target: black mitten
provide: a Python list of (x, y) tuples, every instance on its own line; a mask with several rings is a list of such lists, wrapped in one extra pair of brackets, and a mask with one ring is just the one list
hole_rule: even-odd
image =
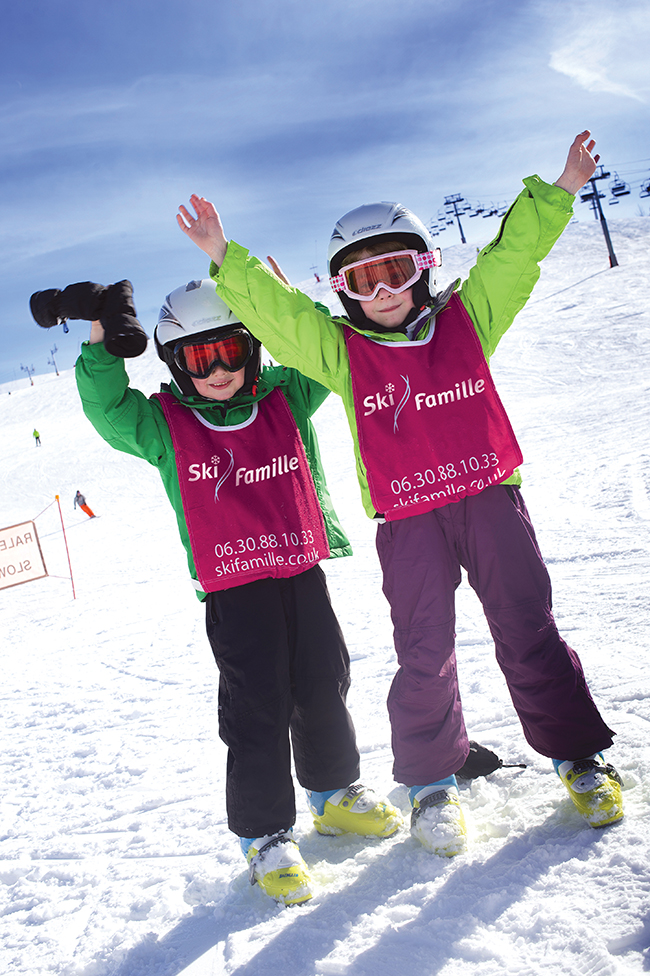
[(470, 752), (464, 765), (456, 772), (456, 776), (466, 779), (472, 779), (488, 775), (498, 769), (503, 768), (526, 768), (526, 764), (505, 764), (494, 752), (474, 741), (470, 741)]
[(91, 321), (99, 320), (105, 331), (104, 346), (111, 354), (120, 358), (132, 358), (140, 355), (146, 348), (148, 339), (137, 318), (132, 298), (132, 285), (127, 279), (108, 286), (92, 282), (81, 282), (68, 285), (64, 290), (52, 289), (34, 293), (30, 299), (30, 308), (35, 321), (44, 328), (50, 328), (69, 319), (79, 319)]
[(30, 299), (30, 309), (35, 320), (41, 327), (50, 328), (69, 319), (79, 319), (91, 321), (99, 319), (107, 290), (106, 286), (92, 282), (80, 282), (66, 286), (65, 290), (51, 289), (34, 293)]
[(102, 284), (91, 282), (79, 282), (67, 286), (60, 295), (60, 304), (63, 317), (71, 319), (78, 319), (93, 321), (100, 319), (108, 288)]
[(136, 312), (133, 302), (133, 292), (131, 282), (124, 280), (110, 285), (106, 290), (103, 306), (99, 319), (105, 331), (104, 345), (108, 352), (119, 358), (133, 358), (142, 354), (146, 348), (148, 339), (136, 316)]
[(33, 317), (38, 325), (44, 328), (50, 328), (57, 325), (62, 319), (60, 315), (60, 301), (61, 289), (49, 289), (44, 291), (40, 291), (33, 294), (30, 299), (30, 309)]

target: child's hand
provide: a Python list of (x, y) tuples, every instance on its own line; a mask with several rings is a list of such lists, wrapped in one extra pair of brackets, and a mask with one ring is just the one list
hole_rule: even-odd
[(554, 184), (575, 195), (593, 175), (600, 158), (599, 154), (592, 155), (596, 140), (590, 139), (585, 147), (584, 143), (590, 136), (590, 130), (585, 130), (576, 137), (569, 150), (566, 164), (562, 175)]
[(284, 273), (273, 257), (270, 254), (267, 259), (275, 275), (286, 285), (290, 287), (290, 282)]
[(225, 237), (220, 217), (213, 204), (202, 197), (192, 194), (190, 202), (196, 213), (196, 219), (182, 204), (176, 218), (180, 228), (192, 241), (210, 257), (218, 267), (222, 264), (226, 253), (228, 241)]
[(104, 341), (105, 337), (105, 331), (99, 320), (92, 320), (89, 339), (89, 344), (96, 344)]

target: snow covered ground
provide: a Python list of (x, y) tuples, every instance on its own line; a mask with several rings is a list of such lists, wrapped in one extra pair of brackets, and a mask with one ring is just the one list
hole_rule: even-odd
[[(469, 731), (507, 761), (528, 763), (526, 770), (503, 770), (460, 789), (472, 835), (469, 854), (447, 862), (423, 851), (405, 829), (385, 842), (317, 836), (301, 796), (296, 832), (320, 892), (306, 907), (282, 910), (249, 885), (237, 842), (225, 827), (224, 786), (225, 749), (215, 727), (217, 675), (167, 500), (155, 470), (104, 445), (82, 415), (71, 371), (0, 387), (0, 528), (35, 518), (50, 577), (0, 591), (2, 662), (0, 845), (0, 972), (30, 976), (263, 976), (393, 976), (397, 972), (467, 976), (643, 973), (650, 970), (650, 687), (648, 680), (650, 577), (650, 220), (610, 222), (620, 267), (611, 270), (598, 223), (573, 223), (543, 267), (542, 281), (492, 361), (496, 380), (524, 450), (524, 491), (554, 582), (555, 610), (561, 630), (580, 654), (595, 697), (618, 738), (609, 756), (625, 778), (626, 819), (601, 833), (582, 823), (547, 761), (528, 748), (510, 702), (477, 600), (465, 583), (458, 594), (459, 668)], [(362, 777), (407, 811), (406, 791), (393, 783), (385, 698), (395, 666), (389, 615), (381, 590), (371, 522), (362, 514), (341, 403), (331, 396), (316, 418), (333, 498), (355, 547), (355, 556), (324, 567), (354, 662), (350, 704), (362, 753)], [(153, 393), (166, 373), (152, 351), (129, 365), (133, 385)], [(445, 277), (467, 272), (476, 250), (461, 246), (446, 251)], [(76, 593), (73, 597), (55, 495), (61, 496)], [(78, 487), (100, 518), (90, 521), (71, 504)], [(306, 284), (313, 295), (326, 296), (326, 285)], [(33, 447), (32, 427), (41, 431), (42, 448)]]

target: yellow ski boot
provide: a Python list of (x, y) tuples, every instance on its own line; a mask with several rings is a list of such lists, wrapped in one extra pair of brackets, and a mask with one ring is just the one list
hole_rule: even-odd
[(605, 763), (600, 753), (588, 758), (575, 761), (565, 761), (557, 764), (557, 771), (575, 806), (591, 826), (597, 828), (606, 826), (623, 818), (622, 779), (613, 766)]
[(263, 891), (277, 902), (289, 906), (303, 903), (311, 899), (314, 893), (313, 884), (304, 861), (290, 831), (283, 831), (276, 834), (255, 839), (250, 846), (246, 855), (249, 866), (249, 878), (251, 885), (259, 884)]
[(400, 812), (386, 799), (378, 796), (374, 791), (357, 783), (347, 788), (335, 792), (325, 800), (323, 812), (319, 813), (319, 806), (314, 802), (317, 795), (307, 791), (311, 811), (316, 829), (320, 833), (326, 835), (339, 835), (345, 833), (352, 833), (364, 836), (372, 836), (387, 837), (394, 833), (403, 822)]
[(442, 784), (433, 784), (421, 789), (411, 797), (413, 809), (411, 819), (411, 833), (426, 849), (439, 856), (450, 857), (463, 853), (467, 850), (467, 829), (456, 785)]

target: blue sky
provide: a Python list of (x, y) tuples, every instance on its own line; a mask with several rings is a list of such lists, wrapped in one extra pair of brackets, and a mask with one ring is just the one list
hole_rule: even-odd
[[(31, 292), (87, 279), (108, 283), (128, 276), (133, 282), (139, 315), (150, 335), (164, 294), (188, 279), (207, 274), (203, 255), (177, 230), (176, 207), (194, 191), (213, 200), (222, 214), (227, 234), (262, 256), (272, 252), (294, 282), (324, 271), (327, 244), (334, 222), (350, 208), (379, 199), (399, 200), (428, 222), (451, 192), (485, 203), (511, 200), (532, 172), (552, 182), (561, 172), (570, 140), (584, 127), (591, 127), (606, 167), (638, 186), (619, 206), (605, 207), (608, 219), (650, 212), (650, 198), (639, 199), (638, 183), (649, 177), (650, 13), (646, 0), (349, 0), (227, 0), (115, 0), (101, 6), (82, 0), (23, 0), (4, 11), (0, 61), (2, 293), (0, 382), (21, 376), (21, 363), (46, 373), (53, 344), (59, 368), (71, 367), (88, 326), (72, 322), (69, 334), (38, 329), (28, 311)], [(496, 221), (465, 220), (469, 240), (485, 239), (496, 231)], [(449, 229), (436, 240), (443, 247), (458, 243), (457, 232)], [(593, 220), (587, 204), (575, 205), (579, 220)]]

